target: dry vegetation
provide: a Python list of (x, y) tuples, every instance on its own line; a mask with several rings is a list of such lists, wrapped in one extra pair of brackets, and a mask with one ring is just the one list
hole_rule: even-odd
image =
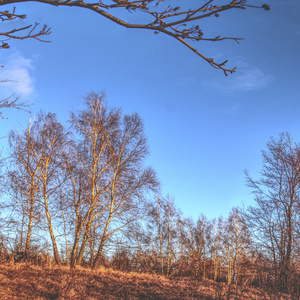
[(265, 297), (260, 290), (247, 288), (246, 290), (237, 289), (232, 285), (228, 294), (229, 287), (223, 283), (217, 283), (211, 280), (205, 280), (197, 281), (186, 278), (176, 279), (168, 279), (159, 275), (140, 274), (132, 272), (126, 273), (102, 267), (95, 270), (79, 267), (74, 270), (64, 266), (58, 267), (54, 266), (44, 267), (36, 266), (24, 263), (18, 264), (4, 264), (0, 265), (0, 299), (6, 300), (11, 299), (118, 299), (212, 299), (290, 299), (287, 295), (279, 297)]

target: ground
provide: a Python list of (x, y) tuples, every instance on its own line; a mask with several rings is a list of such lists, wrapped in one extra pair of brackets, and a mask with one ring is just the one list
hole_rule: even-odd
[[(216, 283), (210, 280), (205, 280), (197, 281), (186, 278), (174, 279), (155, 275), (134, 273), (134, 272), (125, 273), (101, 267), (96, 270), (79, 267), (74, 270), (64, 266), (58, 267), (54, 266), (48, 267), (41, 267), (23, 263), (18, 264), (4, 264), (0, 265), (0, 300), (21, 299), (32, 299), (36, 300), (49, 299), (70, 299), (74, 300), (79, 299), (85, 300), (118, 299), (126, 299), (130, 300), (137, 299), (153, 300), (186, 299), (215, 300), (220, 299), (271, 299), (263, 295), (262, 291), (253, 289), (245, 289), (242, 293), (233, 286), (231, 288), (230, 298), (228, 298), (228, 287), (223, 283)], [(279, 299), (288, 299), (280, 297)]]

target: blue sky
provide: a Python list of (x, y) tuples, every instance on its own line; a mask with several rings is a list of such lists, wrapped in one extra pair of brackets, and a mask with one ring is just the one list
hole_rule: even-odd
[[(106, 91), (108, 103), (112, 106), (122, 106), (125, 113), (138, 112), (144, 120), (151, 153), (147, 163), (155, 168), (162, 185), (163, 192), (173, 195), (177, 206), (188, 216), (196, 218), (202, 213), (211, 218), (227, 214), (233, 206), (251, 203), (252, 196), (245, 184), (243, 171), (246, 167), (255, 177), (261, 166), (261, 152), (270, 136), (276, 136), (283, 131), (289, 131), (296, 141), (300, 141), (300, 0), (272, 0), (270, 11), (256, 9), (238, 10), (226, 13), (217, 18), (211, 18), (198, 23), (204, 32), (214, 37), (218, 35), (246, 38), (238, 44), (231, 40), (217, 43), (207, 42), (192, 43), (204, 54), (215, 58), (220, 62), (229, 58), (229, 66), (237, 66), (237, 73), (227, 77), (220, 71), (214, 69), (188, 49), (169, 37), (148, 32), (123, 28), (92, 12), (77, 8), (51, 7), (45, 4), (33, 3), (17, 4), (17, 12), (26, 13), (28, 18), (25, 24), (36, 21), (52, 27), (51, 44), (34, 41), (11, 41), (11, 50), (1, 50), (1, 62), (5, 67), (0, 74), (1, 79), (9, 78), (18, 81), (1, 86), (0, 96), (4, 97), (15, 91), (25, 100), (34, 103), (32, 115), (41, 110), (57, 113), (59, 121), (64, 122), (68, 119), (70, 111), (80, 109), (82, 105), (82, 96), (89, 91)], [(31, 115), (20, 111), (6, 111), (7, 120), (1, 120), (0, 136), (4, 136), (13, 128), (26, 123)], [(131, 22), (137, 19), (133, 14), (125, 17)], [(6, 139), (2, 138), (1, 143), (6, 148)], [(193, 6), (196, 0), (186, 0)], [(261, 0), (252, 2), (261, 5)]]

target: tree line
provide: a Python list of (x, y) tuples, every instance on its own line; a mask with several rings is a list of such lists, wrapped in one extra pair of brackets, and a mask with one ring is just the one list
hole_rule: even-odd
[(299, 297), (299, 232), (300, 144), (294, 142), (288, 133), (281, 133), (277, 139), (271, 138), (262, 152), (263, 164), (259, 179), (253, 179), (246, 170), (246, 183), (254, 193), (254, 204), (243, 208), (233, 208), (228, 217), (209, 220), (201, 214), (197, 220), (184, 217), (171, 196), (161, 194), (159, 181), (154, 170), (145, 165), (149, 150), (141, 117), (136, 113), (124, 114), (121, 109), (109, 106), (104, 94), (90, 93), (85, 98), (82, 110), (70, 114), (69, 129), (58, 122), (55, 114), (41, 112), (21, 130), (12, 130), (9, 134), (10, 157), (1, 160), (0, 261), (3, 262), (10, 258), (40, 263), (43, 257), (58, 265), (63, 264), (75, 269), (78, 264), (94, 268), (102, 264), (124, 271), (146, 272), (171, 277), (189, 277), (199, 279), (209, 279), (230, 285), (259, 287), (267, 294), (283, 292)]

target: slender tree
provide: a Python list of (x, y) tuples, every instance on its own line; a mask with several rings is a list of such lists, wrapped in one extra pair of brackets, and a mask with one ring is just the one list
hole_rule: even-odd
[(218, 220), (213, 219), (212, 224), (212, 240), (210, 249), (211, 255), (213, 262), (213, 278), (215, 281), (219, 278), (221, 277), (221, 269), (222, 249), (222, 234), (223, 218), (220, 217)]
[(36, 140), (36, 134), (32, 129), (34, 120), (30, 120), (27, 127), (23, 133), (16, 130), (12, 131), (9, 136), (9, 143), (12, 150), (11, 158), (15, 169), (9, 173), (12, 184), (12, 188), (22, 196), (20, 204), (23, 212), (23, 221), (26, 214), (27, 224), (27, 229), (25, 247), (24, 251), (27, 256), (30, 251), (30, 246), (33, 223), (37, 207), (36, 208), (37, 198), (37, 194), (39, 186), (38, 174), (41, 161), (37, 161), (34, 157), (33, 146)]
[(247, 252), (249, 248), (250, 242), (250, 234), (240, 213), (237, 208), (233, 208), (229, 215), (228, 219), (224, 224), (223, 242), (224, 244), (224, 256), (225, 262), (227, 269), (227, 282), (230, 286), (231, 283), (238, 284), (238, 278), (239, 278), (242, 259), (247, 256)]
[(180, 255), (179, 251), (180, 249), (180, 235), (182, 223), (181, 218), (182, 213), (175, 205), (174, 200), (168, 195), (164, 197), (158, 194), (153, 202), (148, 204), (147, 215), (147, 231), (144, 233), (146, 237), (143, 245), (144, 251), (143, 255), (144, 257), (144, 261), (148, 264), (147, 269), (154, 273), (169, 276), (173, 275), (175, 270), (174, 267)]
[(181, 237), (181, 241), (185, 248), (185, 254), (187, 261), (192, 267), (189, 271), (193, 276), (198, 277), (206, 278), (206, 270), (207, 262), (209, 258), (209, 250), (211, 246), (211, 230), (212, 226), (210, 221), (203, 215), (201, 215), (196, 222), (191, 219), (185, 220), (185, 225), (186, 229), (182, 233)]
[(53, 226), (53, 216), (51, 216), (51, 207), (53, 214), (57, 213), (59, 206), (58, 202), (59, 200), (59, 189), (63, 184), (67, 176), (63, 169), (63, 160), (61, 159), (68, 142), (68, 138), (62, 125), (56, 120), (56, 116), (53, 114), (45, 114), (41, 112), (37, 117), (34, 128), (37, 138), (32, 148), (33, 156), (39, 167), (37, 177), (40, 183), (40, 191), (46, 219), (47, 229), (49, 232), (53, 248), (53, 253), (56, 264), (60, 264), (59, 252)]

